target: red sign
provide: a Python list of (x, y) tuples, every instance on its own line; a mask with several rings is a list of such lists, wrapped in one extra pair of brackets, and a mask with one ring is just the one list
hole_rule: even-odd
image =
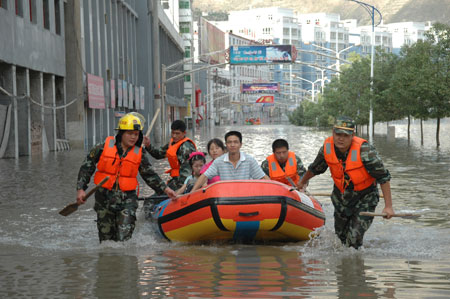
[(105, 109), (105, 100), (104, 93), (103, 78), (91, 74), (87, 74), (88, 99), (89, 108), (94, 109)]
[(274, 96), (262, 96), (256, 100), (256, 103), (274, 103)]

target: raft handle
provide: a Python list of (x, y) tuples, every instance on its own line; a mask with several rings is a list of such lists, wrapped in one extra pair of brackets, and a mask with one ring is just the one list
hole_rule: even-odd
[(245, 213), (243, 212), (239, 212), (239, 216), (248, 217), (256, 216), (259, 215), (259, 212), (257, 211), (253, 212)]

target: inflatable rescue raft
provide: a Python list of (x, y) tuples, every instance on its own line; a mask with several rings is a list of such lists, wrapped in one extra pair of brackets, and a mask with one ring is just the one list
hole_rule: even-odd
[(170, 241), (190, 242), (213, 241), (217, 240), (242, 242), (263, 241), (297, 241), (308, 240), (315, 229), (324, 225), (325, 217), (322, 207), (317, 200), (288, 186), (278, 182), (266, 180), (243, 180), (239, 181), (220, 181), (174, 200), (166, 200), (153, 207), (151, 211), (151, 218), (159, 234)]

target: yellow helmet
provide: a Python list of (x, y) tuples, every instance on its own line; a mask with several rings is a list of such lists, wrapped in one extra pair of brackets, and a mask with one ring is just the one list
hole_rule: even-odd
[(128, 113), (119, 119), (117, 130), (137, 130), (142, 131), (142, 124), (140, 118), (130, 113)]

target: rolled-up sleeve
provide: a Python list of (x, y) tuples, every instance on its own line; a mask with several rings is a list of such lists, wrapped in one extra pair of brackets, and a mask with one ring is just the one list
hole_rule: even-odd
[(324, 149), (322, 145), (314, 161), (309, 165), (308, 170), (315, 175), (319, 175), (325, 172), (328, 168), (328, 166), (325, 160), (324, 155)]
[(360, 151), (361, 155), (361, 159), (368, 173), (374, 178), (375, 178), (378, 184), (383, 184), (390, 181), (391, 177), (390, 173), (384, 166), (383, 162), (375, 148), (371, 145), (367, 143), (362, 143)]
[(219, 175), (218, 168), (218, 163), (220, 163), (220, 160), (216, 159), (215, 159), (211, 165), (209, 167), (203, 174), (209, 179), (213, 179), (212, 178)]
[(248, 159), (250, 164), (250, 177), (253, 179), (260, 179), (264, 177), (266, 175), (260, 166), (254, 158), (250, 156), (246, 156), (246, 159)]

